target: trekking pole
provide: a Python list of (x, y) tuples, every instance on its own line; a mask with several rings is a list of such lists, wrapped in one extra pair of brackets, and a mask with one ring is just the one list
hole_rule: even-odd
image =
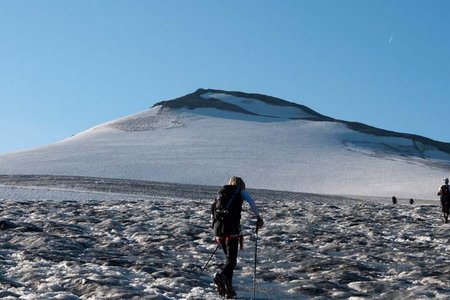
[(197, 277), (195, 281), (195, 284), (197, 284), (197, 282), (200, 277), (203, 273), (204, 271), (207, 267), (212, 258), (218, 249), (220, 245), (219, 243), (218, 243), (215, 249), (204, 266), (203, 267), (200, 274)]
[(255, 247), (254, 264), (254, 268), (253, 285), (253, 299), (255, 300), (256, 298), (256, 273), (257, 257), (257, 253), (258, 235), (258, 227), (256, 227), (255, 233), (256, 231)]

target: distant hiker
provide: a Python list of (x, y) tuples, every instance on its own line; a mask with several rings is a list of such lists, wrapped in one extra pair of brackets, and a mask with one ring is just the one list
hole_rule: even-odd
[(410, 200), (410, 204), (413, 205), (414, 203), (414, 199), (412, 197)]
[(440, 198), (442, 209), (444, 216), (445, 223), (448, 223), (448, 217), (450, 209), (450, 193), (449, 180), (448, 178), (444, 178), (444, 185), (441, 186), (437, 194)]
[(395, 206), (397, 203), (397, 199), (394, 195), (392, 198), (392, 202)]
[(220, 244), (226, 257), (226, 262), (220, 272), (215, 274), (214, 279), (219, 294), (228, 298), (233, 298), (236, 294), (232, 284), (233, 274), (234, 269), (237, 263), (238, 246), (243, 237), (241, 233), (240, 221), (243, 201), (247, 201), (250, 207), (257, 219), (256, 224), (257, 229), (261, 228), (264, 223), (262, 218), (260, 217), (258, 209), (254, 201), (245, 189), (245, 184), (242, 178), (233, 176), (230, 180), (228, 185), (223, 186), (218, 193), (217, 197), (211, 206), (211, 211), (213, 218), (212, 228), (213, 228), (216, 241)]

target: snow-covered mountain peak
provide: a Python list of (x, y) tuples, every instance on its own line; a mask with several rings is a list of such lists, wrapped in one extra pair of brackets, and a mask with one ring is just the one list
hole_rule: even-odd
[(154, 106), (161, 106), (166, 109), (179, 112), (189, 112), (193, 114), (204, 115), (232, 119), (238, 119), (252, 121), (276, 122), (288, 120), (306, 119), (313, 120), (327, 120), (331, 119), (321, 115), (305, 106), (290, 102), (281, 99), (260, 94), (254, 94), (232, 91), (228, 91), (209, 89), (199, 89), (193, 93), (172, 100), (159, 102)]
[(266, 95), (207, 89), (201, 89), (173, 100), (159, 102), (147, 110), (102, 124), (58, 143), (36, 149), (0, 156), (0, 174), (37, 174), (106, 177), (208, 185), (221, 185), (232, 175), (242, 176), (253, 187), (257, 188), (329, 194), (412, 197), (425, 199), (435, 197), (435, 187), (450, 171), (450, 144), (414, 135), (389, 131), (362, 124), (335, 119), (321, 115), (305, 106)]
[(167, 129), (186, 126), (186, 124), (203, 117), (210, 117), (231, 120), (235, 120), (255, 122), (280, 122), (296, 120), (328, 121), (332, 119), (319, 114), (305, 106), (273, 97), (260, 94), (252, 94), (240, 92), (208, 89), (199, 89), (193, 93), (172, 100), (162, 101), (157, 103), (147, 110), (102, 124), (82, 133), (82, 135), (95, 131), (102, 130), (118, 129), (122, 131), (131, 132), (146, 131), (160, 129)]

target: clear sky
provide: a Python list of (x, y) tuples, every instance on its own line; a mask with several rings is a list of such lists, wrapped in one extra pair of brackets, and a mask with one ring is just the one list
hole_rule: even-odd
[(104, 122), (147, 109), (158, 101), (171, 99), (194, 91), (199, 87), (261, 93), (300, 103), (328, 116), (349, 121), (357, 121), (385, 129), (421, 135), (450, 143), (450, 1), (424, 0), (354, 0), (266, 1), (262, 0), (194, 1), (71, 0), (45, 1), (0, 0), (0, 154), (52, 143)]

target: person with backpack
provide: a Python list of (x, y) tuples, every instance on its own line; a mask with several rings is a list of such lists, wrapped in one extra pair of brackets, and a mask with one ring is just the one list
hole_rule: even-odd
[(240, 223), (242, 207), (244, 200), (248, 203), (252, 211), (257, 219), (256, 224), (256, 231), (263, 226), (264, 222), (260, 215), (257, 207), (254, 201), (250, 195), (246, 190), (244, 181), (239, 177), (234, 176), (229, 180), (229, 184), (222, 187), (211, 206), (211, 213), (213, 218), (213, 222), (212, 226), (216, 240), (221, 246), (226, 258), (226, 262), (220, 272), (216, 273), (213, 280), (216, 285), (219, 294), (228, 298), (233, 298), (236, 294), (232, 284), (233, 274), (235, 266), (236, 268), (239, 242), (243, 240)]
[(437, 194), (440, 198), (442, 209), (444, 216), (445, 223), (448, 223), (448, 218), (450, 210), (450, 194), (449, 179), (445, 177), (444, 181), (444, 185), (441, 186)]
[(392, 202), (395, 206), (397, 203), (397, 199), (394, 195), (392, 198)]

